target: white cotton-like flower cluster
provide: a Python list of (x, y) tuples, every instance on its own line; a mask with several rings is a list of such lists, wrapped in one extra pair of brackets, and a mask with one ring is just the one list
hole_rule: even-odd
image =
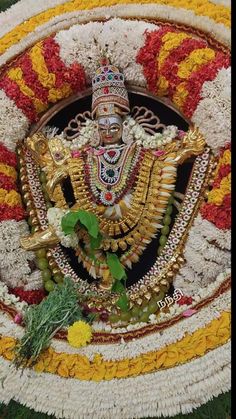
[(152, 135), (146, 133), (144, 128), (137, 122), (131, 117), (126, 117), (127, 130), (134, 139), (138, 145), (141, 145), (146, 148), (154, 149), (161, 148), (172, 141), (177, 136), (178, 132), (178, 128), (173, 125), (168, 126), (164, 129), (162, 133), (156, 133)]
[(68, 211), (69, 210), (64, 210), (57, 208), (49, 208), (47, 212), (48, 221), (55, 231), (56, 234), (60, 240), (61, 244), (65, 247), (70, 248), (70, 247), (75, 248), (78, 246), (78, 238), (76, 234), (77, 233), (68, 234), (70, 235), (65, 235), (61, 227), (61, 221), (63, 217)]
[(77, 62), (81, 64), (86, 70), (88, 81), (91, 81), (100, 62), (101, 57), (105, 53), (110, 60), (112, 64), (117, 66), (124, 74), (127, 81), (138, 85), (145, 86), (146, 82), (140, 65), (136, 63), (136, 55), (140, 48), (144, 45), (145, 39), (144, 31), (158, 29), (158, 26), (144, 22), (140, 22), (128, 20), (117, 19), (113, 19), (106, 22), (92, 22), (82, 25), (73, 25), (70, 29), (59, 32), (56, 36), (56, 40), (60, 46), (60, 56), (67, 65)]
[(31, 272), (29, 261), (33, 261), (35, 258), (35, 254), (29, 251), (25, 251), (20, 244), (20, 237), (27, 236), (29, 233), (27, 222), (23, 221), (18, 222), (13, 220), (8, 221), (3, 221), (0, 225), (0, 272), (1, 280), (11, 288), (20, 287), (29, 287), (33, 286), (33, 289), (42, 287), (42, 279), (40, 273)]
[(199, 103), (192, 117), (192, 121), (198, 126), (200, 127), (201, 132), (204, 136), (208, 145), (209, 145), (216, 154), (218, 153), (220, 148), (223, 147), (226, 142), (230, 142), (231, 138), (231, 69), (230, 67), (226, 69), (224, 68), (219, 71), (216, 77), (213, 81), (208, 81), (203, 84), (201, 95), (202, 98)]
[(126, 81), (137, 85), (146, 86), (146, 81), (142, 70), (142, 66), (136, 62), (137, 53), (144, 44), (145, 42), (145, 31), (157, 30), (158, 26), (142, 21), (139, 22), (131, 20), (123, 20), (118, 18), (114, 18), (104, 23), (102, 29), (98, 35), (98, 45), (100, 46), (101, 50), (108, 51), (108, 56), (112, 64), (116, 65), (124, 73)]
[(56, 42), (60, 45), (60, 56), (64, 63), (68, 66), (76, 62), (82, 65), (86, 70), (86, 75), (89, 83), (91, 80), (99, 64), (99, 60), (101, 59), (101, 51), (97, 43), (98, 32), (102, 29), (102, 23), (96, 22), (88, 22), (90, 23), (79, 25), (75, 25), (68, 29), (58, 32), (55, 37)]
[(25, 135), (29, 128), (29, 122), (27, 118), (23, 113), (16, 105), (13, 100), (7, 97), (7, 96), (3, 90), (0, 90), (0, 110), (1, 108), (0, 117), (0, 140), (9, 150), (14, 151), (16, 146), (16, 142), (23, 139)]

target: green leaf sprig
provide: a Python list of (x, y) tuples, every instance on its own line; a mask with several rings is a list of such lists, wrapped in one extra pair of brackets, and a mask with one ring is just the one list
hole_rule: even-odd
[[(89, 235), (91, 253), (90, 256), (96, 263), (96, 259), (94, 255), (94, 251), (99, 248), (103, 237), (99, 229), (99, 223), (97, 218), (94, 214), (84, 210), (80, 210), (73, 212), (72, 211), (66, 214), (62, 219), (61, 226), (63, 231), (66, 235), (70, 234), (74, 232), (77, 225), (79, 223), (81, 227), (86, 229)], [(120, 296), (116, 303), (117, 306), (123, 311), (128, 311), (129, 306), (125, 283), (127, 277), (124, 268), (121, 263), (117, 255), (113, 253), (106, 252), (106, 260), (112, 277), (114, 281), (111, 291), (120, 294)]]
[(83, 320), (87, 322), (92, 322), (93, 318), (89, 316), (85, 317), (82, 312), (80, 301), (83, 301), (83, 296), (79, 294), (78, 287), (71, 279), (65, 277), (64, 282), (61, 286), (56, 286), (54, 290), (38, 305), (32, 305), (26, 309), (24, 318), (25, 328), (25, 333), (16, 348), (14, 363), (17, 367), (29, 365), (34, 365), (41, 352), (48, 347), (52, 338), (59, 330), (68, 326), (79, 320)]

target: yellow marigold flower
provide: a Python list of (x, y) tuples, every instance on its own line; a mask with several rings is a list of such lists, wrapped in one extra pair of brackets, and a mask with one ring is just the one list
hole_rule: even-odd
[(68, 328), (68, 334), (67, 338), (70, 345), (77, 348), (84, 346), (90, 342), (92, 337), (92, 330), (89, 324), (86, 323), (82, 321), (78, 321)]

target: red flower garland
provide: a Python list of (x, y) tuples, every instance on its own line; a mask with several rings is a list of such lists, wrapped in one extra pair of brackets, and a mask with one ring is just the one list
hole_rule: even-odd
[(34, 71), (32, 66), (32, 62), (28, 53), (25, 53), (19, 60), (17, 64), (20, 66), (23, 72), (25, 82), (35, 93), (35, 97), (36, 97), (42, 101), (43, 103), (47, 104), (48, 100), (48, 91), (47, 89), (43, 87), (38, 78), (38, 74)]
[[(202, 217), (215, 224), (217, 228), (222, 229), (231, 229), (231, 194), (225, 195), (223, 200), (222, 205), (219, 206), (213, 203), (209, 203), (207, 202), (201, 207), (200, 212)], [(227, 176), (231, 171), (231, 166), (228, 162), (228, 164), (223, 164), (220, 166), (213, 184), (213, 188), (219, 188), (221, 182), (223, 178)], [(219, 155), (219, 159), (223, 157), (224, 152), (227, 150), (231, 150), (231, 144), (227, 143), (220, 151)]]
[(214, 204), (207, 204), (209, 203), (204, 204), (200, 211), (202, 216), (202, 217), (215, 224), (216, 227), (220, 229), (230, 229), (231, 227), (231, 198), (230, 194), (229, 194), (224, 197), (223, 204), (219, 207)]
[(15, 153), (8, 150), (4, 145), (0, 143), (0, 163), (4, 163), (5, 164), (14, 167), (16, 167), (17, 163), (17, 161)]
[(82, 66), (77, 63), (73, 63), (70, 67), (66, 67), (60, 57), (60, 47), (56, 42), (54, 38), (50, 37), (43, 41), (43, 53), (46, 64), (49, 72), (55, 74), (56, 80), (55, 87), (60, 88), (66, 83), (70, 85), (73, 91), (79, 91), (83, 90), (86, 86), (86, 77), (85, 72)]
[(25, 210), (19, 205), (12, 207), (11, 207), (6, 204), (0, 204), (0, 222), (6, 220), (10, 220), (12, 219), (18, 221), (25, 219), (26, 213), (25, 215)]
[(28, 119), (32, 122), (37, 122), (38, 118), (35, 107), (31, 99), (22, 93), (17, 83), (11, 80), (5, 75), (0, 81), (0, 89), (4, 90), (7, 96), (14, 101), (17, 107), (22, 110), (22, 111)]
[[(59, 89), (66, 85), (66, 84), (71, 87), (72, 92), (82, 91), (86, 86), (86, 76), (83, 68), (79, 63), (74, 63), (68, 67), (64, 64), (60, 57), (60, 48), (53, 37), (49, 37), (43, 41), (42, 46), (43, 46), (42, 51), (49, 73), (54, 73), (56, 80), (54, 88)], [(22, 111), (31, 122), (36, 122), (39, 118), (33, 99), (23, 93), (17, 83), (8, 77), (8, 73), (7, 71), (0, 81), (0, 89), (4, 90), (7, 96), (14, 101), (17, 107), (22, 110)], [(37, 72), (33, 70), (32, 64), (29, 51), (14, 62), (14, 65), (10, 68), (19, 68), (22, 70), (24, 83), (34, 92), (34, 99), (38, 99), (47, 106), (49, 105), (49, 89), (43, 87), (39, 80)], [(54, 100), (58, 100), (56, 96)]]
[(38, 304), (43, 300), (46, 295), (46, 291), (45, 293), (44, 289), (32, 290), (25, 290), (22, 288), (18, 287), (16, 288), (9, 288), (9, 292), (19, 297), (20, 301), (24, 301), (31, 305), (32, 304)]
[(162, 76), (167, 80), (168, 84), (167, 90), (164, 94), (172, 99), (179, 84), (185, 81), (188, 94), (183, 105), (182, 110), (185, 116), (191, 117), (201, 99), (201, 92), (204, 81), (212, 81), (216, 76), (218, 72), (222, 67), (227, 68), (230, 64), (230, 59), (228, 55), (221, 52), (217, 51), (214, 59), (198, 68), (198, 70), (191, 73), (189, 79), (179, 78), (178, 73), (179, 64), (193, 51), (197, 49), (209, 48), (207, 41), (197, 39), (193, 36), (190, 38), (185, 38), (180, 45), (169, 50), (168, 54), (161, 67), (158, 66), (158, 56), (163, 44), (164, 46), (163, 37), (168, 32), (182, 33), (176, 29), (164, 27), (164, 28), (151, 32), (146, 32), (146, 38), (145, 45), (139, 51), (135, 60), (143, 66), (143, 72), (148, 84), (149, 89), (155, 93), (158, 86), (158, 79)]
[(160, 72), (167, 79), (169, 83), (169, 88), (168, 95), (171, 100), (178, 84), (184, 81), (177, 75), (180, 62), (184, 60), (191, 52), (198, 48), (203, 48), (207, 47), (206, 41), (194, 39), (195, 38), (187, 38), (182, 41), (181, 45), (180, 45), (172, 50), (169, 55), (164, 62)]
[(210, 62), (201, 66), (197, 71), (192, 73), (187, 81), (187, 85), (186, 90), (188, 91), (188, 95), (185, 102), (182, 110), (185, 115), (189, 118), (192, 116), (198, 104), (202, 98), (201, 96), (201, 92), (203, 84), (207, 81), (213, 81), (217, 75), (217, 74), (220, 69), (229, 67), (230, 63), (230, 57), (220, 52), (217, 52), (215, 58)]
[(148, 83), (149, 90), (155, 93), (156, 91), (158, 75), (157, 62), (156, 64), (158, 54), (160, 50), (163, 43), (162, 38), (166, 33), (171, 32), (176, 32), (175, 28), (162, 27), (161, 29), (151, 32), (145, 31), (146, 37), (145, 45), (140, 49), (137, 55), (136, 59), (137, 63), (141, 64), (143, 67), (143, 72), (146, 79)]
[(0, 188), (7, 190), (9, 193), (12, 190), (16, 190), (16, 185), (12, 177), (6, 175), (2, 173), (0, 173)]

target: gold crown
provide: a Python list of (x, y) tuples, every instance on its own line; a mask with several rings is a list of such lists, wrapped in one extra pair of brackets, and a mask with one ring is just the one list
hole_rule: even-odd
[(93, 117), (96, 113), (97, 116), (106, 115), (110, 115), (118, 112), (124, 114), (126, 114), (130, 112), (129, 100), (127, 90), (124, 83), (124, 75), (120, 72), (118, 68), (114, 66), (107, 63), (98, 68), (92, 81), (93, 96), (92, 97), (92, 113)]

